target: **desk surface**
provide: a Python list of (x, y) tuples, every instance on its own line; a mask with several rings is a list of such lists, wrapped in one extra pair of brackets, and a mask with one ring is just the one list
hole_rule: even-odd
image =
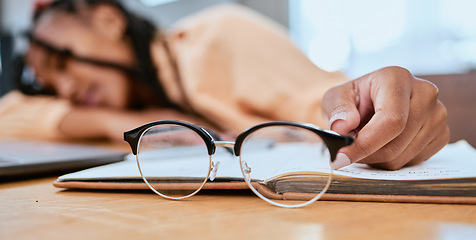
[(224, 192), (206, 192), (193, 197), (189, 200), (175, 201), (163, 199), (149, 191), (135, 192), (77, 191), (56, 189), (51, 183), (55, 178), (46, 178), (0, 183), (0, 239), (115, 239), (272, 239), (438, 239), (468, 239), (476, 237), (476, 205), (407, 204), (356, 202), (319, 201), (309, 206), (298, 209), (284, 209), (272, 206), (254, 195), (249, 190), (236, 193)]

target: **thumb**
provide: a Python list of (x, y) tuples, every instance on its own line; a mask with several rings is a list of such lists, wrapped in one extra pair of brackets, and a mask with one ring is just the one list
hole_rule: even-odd
[(334, 87), (327, 91), (324, 96), (322, 104), (324, 113), (326, 114), (329, 122), (329, 129), (343, 135), (353, 135), (354, 130), (357, 129), (361, 122), (358, 107), (359, 103), (358, 101), (359, 99), (353, 86), (352, 82), (348, 82), (348, 83)]

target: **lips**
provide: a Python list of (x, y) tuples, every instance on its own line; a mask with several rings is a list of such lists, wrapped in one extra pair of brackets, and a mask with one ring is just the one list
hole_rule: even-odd
[(98, 105), (99, 103), (99, 92), (97, 88), (95, 87), (92, 87), (88, 88), (82, 97), (80, 102), (85, 106), (88, 107), (94, 107)]

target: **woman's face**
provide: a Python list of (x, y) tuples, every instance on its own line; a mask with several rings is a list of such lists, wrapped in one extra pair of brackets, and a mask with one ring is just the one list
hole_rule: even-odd
[[(102, 107), (119, 109), (128, 107), (131, 89), (129, 76), (120, 70), (77, 60), (73, 58), (62, 58), (59, 54), (48, 50), (44, 47), (37, 44), (31, 44), (26, 55), (26, 63), (34, 69), (40, 85), (55, 92), (59, 96), (81, 106), (92, 107)], [(33, 36), (41, 41), (58, 49), (68, 49), (73, 55), (96, 60), (130, 67), (135, 65), (134, 55), (128, 42), (122, 37), (115, 38), (103, 31), (95, 24), (87, 22), (72, 14), (50, 12), (43, 15), (38, 21), (32, 32)]]

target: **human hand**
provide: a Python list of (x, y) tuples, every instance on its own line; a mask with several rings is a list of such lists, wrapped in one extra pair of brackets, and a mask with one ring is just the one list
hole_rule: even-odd
[(447, 144), (450, 136), (449, 129), (446, 123), (447, 113), (445, 107), (437, 100), (438, 92), (437, 87), (428, 81), (415, 78), (408, 70), (398, 67), (387, 67), (359, 78), (334, 87), (327, 91), (323, 98), (323, 109), (329, 118), (329, 128), (340, 134), (355, 136), (354, 144), (340, 150), (334, 163), (334, 168), (337, 169), (355, 162), (368, 164), (374, 167), (391, 170), (395, 170), (407, 165), (413, 165), (425, 161)]

